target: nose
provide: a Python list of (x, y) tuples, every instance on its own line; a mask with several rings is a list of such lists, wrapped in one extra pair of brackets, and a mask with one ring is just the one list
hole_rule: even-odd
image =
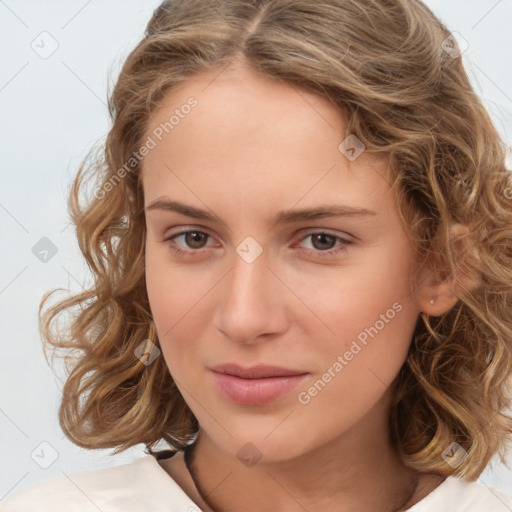
[(235, 252), (232, 268), (219, 285), (219, 302), (214, 314), (214, 326), (229, 339), (240, 344), (253, 344), (284, 332), (288, 327), (288, 321), (287, 309), (291, 294), (276, 275), (276, 271), (271, 269), (265, 251), (256, 260), (251, 262)]

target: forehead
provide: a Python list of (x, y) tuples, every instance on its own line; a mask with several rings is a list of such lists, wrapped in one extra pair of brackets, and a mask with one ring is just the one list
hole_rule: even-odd
[(312, 109), (328, 126), (332, 126), (342, 118), (341, 112), (325, 97), (297, 86), (288, 82), (270, 77), (256, 71), (244, 61), (236, 60), (224, 67), (208, 69), (197, 72), (171, 90), (165, 97), (153, 117), (162, 119), (166, 114), (165, 110), (169, 108), (178, 108), (185, 103), (190, 96), (194, 95), (200, 103), (208, 107), (208, 111), (213, 116), (227, 113), (224, 109), (253, 106), (249, 111), (255, 114), (270, 107), (274, 110), (274, 117), (293, 112), (297, 114)]
[[(340, 128), (344, 126), (343, 114), (328, 99), (315, 93), (298, 88), (286, 82), (277, 80), (261, 75), (248, 66), (240, 63), (234, 63), (226, 68), (219, 70), (208, 70), (197, 73), (168, 93), (151, 117), (146, 131), (148, 135), (159, 126), (165, 126), (173, 113), (180, 115), (180, 119), (175, 119), (162, 136), (170, 143), (186, 133), (194, 132), (197, 145), (215, 139), (227, 142), (234, 136), (239, 143), (243, 138), (259, 150), (263, 149), (258, 143), (278, 135), (275, 144), (291, 143), (295, 146), (300, 135), (314, 136), (315, 132), (330, 132), (336, 143), (341, 137)], [(187, 104), (192, 97), (198, 104), (189, 111)]]
[[(149, 199), (177, 189), (188, 195), (192, 192), (236, 196), (245, 206), (260, 195), (260, 202), (274, 203), (278, 201), (290, 206), (299, 201), (318, 201), (320, 195), (330, 193), (330, 199), (343, 198), (344, 192), (349, 192), (355, 200), (366, 200), (389, 191), (386, 159), (364, 152), (354, 161), (349, 160), (338, 148), (345, 138), (345, 120), (342, 112), (325, 97), (261, 75), (247, 66), (237, 64), (223, 70), (205, 71), (195, 75), (168, 93), (150, 119), (145, 136), (156, 138), (156, 145), (142, 163), (143, 185)], [(192, 97), (196, 105), (192, 108), (188, 107)]]

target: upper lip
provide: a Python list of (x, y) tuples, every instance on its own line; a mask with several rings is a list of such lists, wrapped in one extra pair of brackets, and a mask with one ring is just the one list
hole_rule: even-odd
[(242, 378), (251, 379), (275, 377), (298, 375), (302, 375), (308, 373), (303, 371), (284, 368), (276, 366), (266, 365), (262, 364), (250, 367), (244, 367), (231, 363), (223, 364), (211, 368), (211, 370), (220, 373), (236, 376)]

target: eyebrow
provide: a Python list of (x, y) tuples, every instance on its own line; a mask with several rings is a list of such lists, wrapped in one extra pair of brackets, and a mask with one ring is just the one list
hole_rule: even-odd
[[(274, 220), (274, 224), (283, 224), (304, 221), (309, 221), (328, 218), (375, 216), (377, 213), (368, 209), (335, 204), (333, 205), (321, 205), (312, 208), (291, 210), (285, 210), (278, 212)], [(195, 219), (215, 222), (224, 223), (216, 214), (210, 211), (191, 206), (177, 201), (163, 198), (159, 198), (145, 207), (146, 211), (160, 210), (182, 214)]]

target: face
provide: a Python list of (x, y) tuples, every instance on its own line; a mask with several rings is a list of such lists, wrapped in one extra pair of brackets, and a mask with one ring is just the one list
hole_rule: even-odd
[[(357, 424), (382, 400), (405, 359), (420, 308), (410, 292), (413, 248), (400, 221), (385, 159), (363, 151), (359, 156), (339, 150), (344, 138), (344, 116), (327, 99), (260, 76), (241, 64), (221, 72), (198, 74), (168, 95), (151, 118), (146, 135), (156, 143), (144, 159), (142, 176), (147, 223), (146, 254), (147, 292), (164, 359), (183, 396), (209, 438), (220, 448), (233, 454), (251, 441), (267, 460), (281, 460), (301, 455), (332, 441)], [(210, 369), (228, 362), (244, 368), (267, 364), (295, 371), (300, 376), (251, 380), (217, 374)], [(318, 212), (306, 216), (303, 209)]]

